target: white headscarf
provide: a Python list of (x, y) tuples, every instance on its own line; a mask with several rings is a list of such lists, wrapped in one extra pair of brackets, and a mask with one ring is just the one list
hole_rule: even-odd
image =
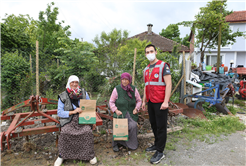
[[(68, 80), (66, 87), (67, 88), (71, 89), (70, 84), (72, 81), (78, 81), (79, 83), (79, 78), (77, 76), (73, 75), (71, 75)], [(79, 89), (79, 86), (76, 88)]]

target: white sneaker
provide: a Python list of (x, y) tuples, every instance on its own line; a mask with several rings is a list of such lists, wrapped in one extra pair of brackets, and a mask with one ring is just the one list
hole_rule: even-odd
[(97, 163), (97, 158), (95, 156), (94, 158), (90, 160), (90, 164), (94, 165), (95, 164)]
[(54, 164), (54, 166), (61, 166), (62, 163), (64, 159), (63, 159), (59, 157), (58, 157)]

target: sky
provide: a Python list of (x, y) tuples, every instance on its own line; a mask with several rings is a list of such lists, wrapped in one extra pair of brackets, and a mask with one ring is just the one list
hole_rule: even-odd
[[(75, 38), (92, 43), (97, 34), (99, 37), (102, 31), (109, 33), (115, 28), (118, 30), (127, 30), (129, 33), (129, 37), (139, 34), (147, 30), (147, 24), (153, 24), (152, 31), (158, 35), (164, 27), (165, 28), (170, 24), (175, 24), (184, 21), (191, 21), (195, 19), (194, 16), (199, 13), (200, 7), (205, 7), (208, 1), (209, 0), (147, 0), (80, 0), (60, 0), (56, 1), (36, 0), (0, 0), (0, 11), (1, 23), (3, 18), (5, 18), (5, 13), (17, 15), (22, 14), (29, 14), (32, 18), (37, 20), (40, 11), (45, 11), (48, 3), (55, 2), (55, 6), (59, 8), (58, 21), (64, 20), (66, 22), (62, 26), (70, 25), (70, 30), (72, 34), (70, 38), (74, 39)], [(246, 4), (245, 0), (227, 0), (227, 10), (239, 11), (246, 10)], [(179, 28), (181, 33), (180, 37), (184, 37), (185, 35), (190, 33), (190, 28), (181, 26)]]

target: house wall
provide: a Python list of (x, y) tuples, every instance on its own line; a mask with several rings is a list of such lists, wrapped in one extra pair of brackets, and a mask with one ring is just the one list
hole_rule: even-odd
[[(238, 37), (237, 36), (236, 41), (232, 46), (231, 44), (231, 48), (230, 51), (246, 51), (246, 39), (243, 37)], [(235, 32), (239, 29), (240, 32), (245, 32), (246, 30), (246, 23), (239, 23), (235, 24), (231, 24), (229, 25), (233, 27), (233, 32)], [(222, 48), (222, 52), (224, 50), (226, 50)]]
[[(182, 63), (183, 55), (184, 54), (180, 54), (179, 60), (179, 64), (181, 64)], [(185, 53), (185, 58), (187, 61), (188, 57), (189, 59), (190, 53)]]
[(246, 66), (246, 53), (240, 53), (242, 52), (238, 53), (237, 54), (237, 58), (236, 65), (234, 66), (240, 65), (244, 65), (245, 68)]
[[(234, 60), (233, 68), (234, 67), (238, 65), (244, 65), (246, 68), (246, 39), (243, 37), (238, 37), (237, 36), (236, 41), (233, 45), (229, 45), (221, 48), (221, 55), (224, 55), (224, 61), (222, 57), (222, 61), (225, 65), (226, 66), (230, 67), (230, 61), (233, 60)], [(244, 32), (246, 31), (246, 23), (231, 23), (230, 26), (233, 32), (236, 32), (239, 28), (239, 31)], [(195, 48), (194, 57), (194, 61), (198, 66), (200, 62), (200, 53), (198, 52), (198, 48)], [(210, 53), (207, 49), (204, 54), (206, 55), (206, 54), (217, 54), (217, 48), (209, 51), (212, 53)]]

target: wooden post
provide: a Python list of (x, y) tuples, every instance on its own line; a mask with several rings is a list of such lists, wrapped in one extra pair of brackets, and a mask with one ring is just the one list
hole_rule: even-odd
[[(31, 83), (31, 87), (32, 85), (32, 78), (33, 80), (32, 75), (32, 60), (31, 53), (29, 57), (30, 57), (30, 71)], [(32, 92), (31, 92), (33, 96), (33, 89), (32, 87), (31, 90)]]
[(32, 75), (32, 61), (31, 54), (29, 55), (30, 59), (30, 72)]
[(132, 85), (134, 85), (135, 79), (135, 70), (136, 58), (137, 48), (135, 48), (134, 55), (134, 59), (133, 68), (132, 81)]
[[(185, 51), (183, 51), (183, 65), (184, 79), (184, 95), (186, 95), (186, 74), (185, 61)], [(184, 100), (184, 104), (186, 104), (186, 100)]]
[(36, 95), (39, 95), (39, 54), (38, 41), (36, 41)]
[(170, 98), (171, 98), (173, 94), (176, 90), (180, 83), (184, 77), (184, 74), (180, 79), (173, 91), (170, 96)]

